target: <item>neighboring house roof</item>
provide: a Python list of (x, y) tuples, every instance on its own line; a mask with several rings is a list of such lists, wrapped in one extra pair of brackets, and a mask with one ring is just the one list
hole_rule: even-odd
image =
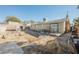
[(48, 23), (56, 23), (65, 22), (66, 20), (66, 18), (61, 18), (63, 19), (51, 20), (53, 21), (48, 21)]
[(33, 25), (38, 24), (36, 25), (41, 24), (45, 24), (50, 23), (48, 24), (53, 23), (59, 23), (67, 21), (66, 20), (66, 18), (61, 18), (63, 19), (52, 20), (53, 21), (41, 22), (37, 22), (32, 24), (32, 25), (35, 24)]

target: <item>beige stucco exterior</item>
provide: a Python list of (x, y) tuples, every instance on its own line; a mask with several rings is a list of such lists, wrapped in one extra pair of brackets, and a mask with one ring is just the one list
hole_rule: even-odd
[(59, 32), (62, 33), (60, 32), (64, 33), (65, 31), (65, 22), (61, 22), (60, 24), (59, 22)]
[(7, 23), (1, 23), (0, 26), (0, 32), (4, 32), (10, 30), (16, 30), (18, 27), (20, 30), (20, 26), (24, 26), (20, 23), (14, 22), (9, 22)]
[[(59, 23), (39, 23), (39, 24), (32, 24), (31, 27), (30, 27), (32, 30), (36, 30), (36, 31), (48, 30), (48, 31), (54, 32), (55, 31), (55, 32), (64, 33), (65, 32), (65, 22), (59, 22)], [(55, 27), (55, 26), (57, 26)], [(54, 26), (54, 27), (53, 27)], [(55, 28), (55, 29), (54, 29)], [(56, 31), (57, 30), (57, 31)]]
[[(47, 22), (37, 22), (37, 23), (33, 23), (33, 24), (31, 24), (30, 29), (32, 29), (32, 30), (36, 30), (36, 31), (42, 31), (42, 30), (45, 30), (46, 31), (54, 32), (54, 33), (65, 33), (66, 32), (67, 27), (70, 28), (69, 26), (71, 25), (68, 25), (68, 24), (70, 24), (69, 17), (68, 17), (68, 14), (67, 14), (66, 18), (63, 18), (63, 19), (57, 19), (57, 20), (53, 20), (53, 21), (47, 21)], [(68, 23), (67, 23), (68, 20)], [(67, 25), (68, 25), (68, 26)]]

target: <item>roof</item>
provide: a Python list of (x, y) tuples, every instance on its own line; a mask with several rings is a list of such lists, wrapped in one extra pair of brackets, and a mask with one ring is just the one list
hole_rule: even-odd
[(56, 23), (65, 22), (66, 20), (66, 18), (61, 18), (63, 19), (51, 20), (53, 21), (48, 21), (48, 23)]
[(41, 24), (46, 23), (44, 24), (49, 23), (59, 23), (67, 21), (66, 20), (66, 18), (61, 18), (63, 19), (52, 20), (53, 21), (41, 22), (37, 22), (32, 24)]

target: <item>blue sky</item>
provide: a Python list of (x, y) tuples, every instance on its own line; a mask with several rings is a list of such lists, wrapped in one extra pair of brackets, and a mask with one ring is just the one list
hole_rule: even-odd
[(42, 21), (42, 20), (45, 16), (48, 21), (51, 20), (59, 19), (67, 17), (66, 16), (67, 12), (67, 10), (71, 21), (76, 17), (79, 16), (79, 8), (78, 10), (76, 5), (71, 5), (73, 6), (69, 5), (12, 5), (14, 6), (10, 5), (5, 6), (7, 5), (2, 6), (4, 5), (0, 5), (0, 21), (6, 20), (5, 19), (5, 17), (8, 16), (15, 16), (21, 19), (22, 20), (27, 20), (25, 21), (31, 20), (38, 21)]

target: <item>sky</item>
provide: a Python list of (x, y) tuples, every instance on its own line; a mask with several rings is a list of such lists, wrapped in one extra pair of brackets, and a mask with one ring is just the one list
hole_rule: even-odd
[(76, 5), (0, 5), (0, 21), (4, 21), (5, 20), (7, 16), (15, 16), (19, 18), (24, 21), (34, 20), (35, 21), (42, 21), (44, 17), (45, 19), (46, 17), (47, 21), (53, 20), (60, 19), (67, 17), (66, 16), (68, 10), (68, 14), (71, 22), (72, 22), (74, 18), (79, 16), (79, 8), (78, 10)]

